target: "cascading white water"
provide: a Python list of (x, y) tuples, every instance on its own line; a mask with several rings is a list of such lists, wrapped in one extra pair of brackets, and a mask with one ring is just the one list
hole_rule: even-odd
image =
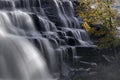
[[(29, 16), (24, 13), (20, 16), (22, 17), (16, 18), (16, 21), (17, 25), (15, 25), (11, 22), (10, 17), (9, 17), (7, 12), (0, 12), (0, 45), (1, 43), (0, 48), (0, 79), (8, 79), (13, 80), (11, 79), (31, 80), (39, 80), (37, 79), (44, 80), (50, 80), (50, 78), (52, 79), (49, 74), (49, 72), (47, 68), (47, 65), (43, 57), (40, 52), (36, 49), (34, 45), (29, 42), (26, 38), (27, 38), (27, 36), (23, 36), (23, 37), (19, 35), (19, 31), (17, 30), (19, 26), (21, 27), (25, 27), (30, 31), (32, 28), (33, 32), (34, 30), (35, 29), (30, 27), (34, 27), (32, 22)], [(21, 16), (27, 17), (28, 21), (29, 22), (21, 23), (21, 22), (26, 19)], [(24, 28), (23, 28), (23, 30), (27, 30)], [(47, 44), (49, 48), (49, 46), (51, 45)], [(28, 24), (27, 26), (24, 24)], [(18, 13), (17, 13), (18, 15), (20, 14)], [(18, 20), (20, 19), (21, 21)]]
[(120, 1), (119, 0), (115, 0), (114, 2), (113, 9), (114, 9), (118, 11), (118, 15), (120, 15)]
[(15, 79), (15, 80), (19, 79), (24, 80), (36, 80), (40, 79), (41, 80), (45, 80), (46, 78), (46, 80), (50, 79), (50, 76), (47, 70), (46, 64), (44, 60), (44, 59), (36, 48), (28, 41), (23, 38), (22, 38), (15, 36), (11, 36), (13, 35), (6, 36), (6, 34), (3, 36), (1, 36), (0, 43), (1, 44), (0, 49), (0, 58), (1, 56), (0, 62), (1, 66), (0, 64), (0, 79), (6, 79), (10, 80)]
[[(77, 56), (76, 47), (80, 46), (81, 47), (88, 47), (93, 46), (93, 44), (90, 40), (88, 35), (82, 28), (81, 30), (80, 21), (75, 16), (74, 8), (72, 2), (69, 0), (0, 0), (0, 52), (0, 79), (12, 79), (33, 80), (52, 80), (54, 79), (50, 76), (54, 74), (54, 78), (60, 76), (53, 73), (58, 73), (62, 70), (68, 71), (67, 68), (63, 69), (65, 65), (63, 56), (65, 55), (68, 57), (69, 53), (68, 48), (72, 50), (73, 55), (72, 59), (73, 58)], [(60, 69), (58, 68), (63, 67)]]

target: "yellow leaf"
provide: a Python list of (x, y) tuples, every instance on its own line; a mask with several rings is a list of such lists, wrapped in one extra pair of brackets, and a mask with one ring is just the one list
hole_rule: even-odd
[(87, 32), (90, 31), (91, 27), (89, 26), (87, 22), (84, 22), (82, 25), (83, 27)]

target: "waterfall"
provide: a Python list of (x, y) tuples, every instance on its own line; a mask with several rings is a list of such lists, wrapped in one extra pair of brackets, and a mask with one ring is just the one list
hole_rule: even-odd
[(116, 10), (118, 13), (119, 16), (120, 12), (120, 1), (119, 0), (115, 0), (113, 6), (112, 6), (114, 10)]
[[(13, 79), (34, 80), (50, 80), (57, 79), (61, 70), (64, 72), (64, 70), (68, 72), (68, 67), (63, 60), (67, 60), (69, 57), (69, 52), (72, 56), (71, 58), (77, 57), (76, 47), (94, 47), (94, 46), (88, 35), (85, 31), (81, 26), (80, 24), (81, 22), (75, 15), (73, 4), (70, 0), (0, 0), (0, 79)], [(66, 66), (66, 68), (63, 67)], [(67, 75), (67, 73), (64, 74)], [(73, 62), (74, 64), (74, 59)]]
[[(3, 79), (15, 79), (32, 80), (42, 79), (41, 80), (47, 79), (50, 76), (47, 70), (46, 64), (43, 57), (42, 56), (38, 50), (28, 41), (26, 39), (15, 36), (10, 35), (8, 36), (1, 36), (0, 43), (1, 43), (0, 50), (1, 54), (0, 52), (0, 58), (1, 56), (0, 61), (0, 78)], [(48, 77), (46, 77), (47, 75)]]

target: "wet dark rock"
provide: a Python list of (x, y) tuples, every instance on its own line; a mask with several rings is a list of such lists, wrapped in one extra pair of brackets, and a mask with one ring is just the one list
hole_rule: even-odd
[(4, 9), (11, 10), (13, 7), (12, 1), (0, 0), (0, 9)]
[(38, 16), (34, 14), (32, 14), (31, 17), (32, 17), (35, 24), (35, 26), (38, 31), (42, 31), (42, 29), (40, 25)]
[(108, 61), (104, 58), (102, 53), (99, 53), (99, 50), (98, 50), (93, 47), (94, 48), (90, 47), (76, 47), (77, 54), (78, 56), (82, 56), (83, 58), (81, 60), (89, 62), (102, 63), (108, 63)]
[(68, 37), (66, 41), (68, 45), (72, 46), (79, 45), (79, 41), (78, 43), (77, 39), (69, 37)]
[(31, 7), (40, 7), (41, 6), (40, 1), (41, 0), (33, 0), (35, 1), (31, 0), (29, 4), (30, 4)]
[(40, 3), (39, 0), (34, 0), (34, 3), (33, 0), (16, 0), (15, 2), (15, 6), (18, 8), (23, 8), (32, 7), (30, 8), (35, 7), (39, 7), (42, 6), (38, 3)]
[(70, 31), (69, 31), (65, 33), (67, 34), (65, 35), (72, 37), (73, 37), (73, 33)]
[(66, 37), (65, 36), (65, 32), (61, 31), (58, 31), (57, 33), (59, 37), (60, 38)]

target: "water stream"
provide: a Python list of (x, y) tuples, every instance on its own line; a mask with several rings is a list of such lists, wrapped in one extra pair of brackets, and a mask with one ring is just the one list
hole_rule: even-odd
[[(14, 80), (12, 79), (19, 80), (57, 80), (58, 77), (61, 70), (65, 73), (65, 70), (67, 73), (67, 66), (64, 62), (64, 58), (65, 56), (69, 56), (68, 49), (71, 49), (73, 56), (73, 58), (77, 57), (76, 51), (76, 47), (92, 47), (94, 46), (87, 33), (81, 28), (80, 24), (80, 20), (76, 17), (75, 18), (75, 13), (74, 9), (73, 4), (70, 0), (0, 0), (0, 79), (3, 80)], [(74, 64), (74, 59), (73, 62)]]

